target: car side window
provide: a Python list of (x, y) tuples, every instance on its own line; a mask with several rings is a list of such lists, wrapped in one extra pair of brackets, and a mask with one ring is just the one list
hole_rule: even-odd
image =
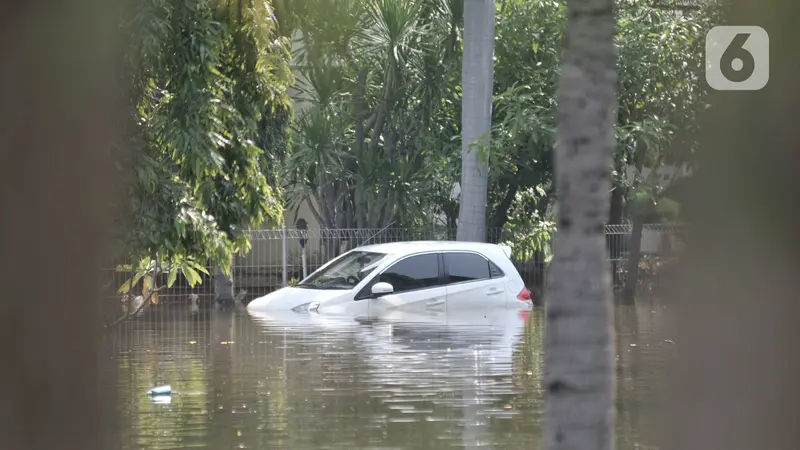
[(485, 258), (473, 253), (444, 253), (445, 266), (447, 271), (449, 283), (457, 283), (487, 279), (491, 278), (489, 264)]
[(413, 256), (402, 260), (393, 265), (380, 275), (377, 281), (390, 283), (393, 287), (395, 293), (427, 288), (435, 287), (439, 285), (439, 271), (438, 256), (436, 253)]

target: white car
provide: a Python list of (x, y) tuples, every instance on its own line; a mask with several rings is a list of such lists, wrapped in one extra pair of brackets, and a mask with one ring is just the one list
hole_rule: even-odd
[(378, 316), (396, 311), (432, 314), (491, 308), (516, 309), (532, 309), (531, 294), (510, 259), (511, 251), (509, 247), (495, 244), (445, 241), (413, 241), (362, 246), (343, 254), (321, 267), (294, 287), (286, 287), (252, 301), (247, 306), (248, 312), (255, 315), (289, 311), (310, 313)]

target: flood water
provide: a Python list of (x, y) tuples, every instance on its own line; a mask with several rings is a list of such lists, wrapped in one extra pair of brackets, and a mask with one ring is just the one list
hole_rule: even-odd
[[(246, 312), (214, 313), (191, 320), (188, 309), (177, 307), (160, 317), (133, 321), (122, 326), (113, 337), (114, 379), (121, 429), (118, 449), (271, 449), (439, 449), (456, 448), (541, 449), (543, 394), (541, 387), (542, 365), (543, 311), (535, 309), (530, 315), (489, 313), (482, 316), (408, 317), (399, 316), (382, 321), (270, 318), (251, 318)], [(657, 449), (658, 403), (664, 369), (674, 353), (667, 306), (646, 302), (636, 307), (619, 307), (617, 317), (618, 347), (618, 449)], [(149, 399), (145, 394), (151, 387), (170, 383), (175, 393), (169, 398)]]

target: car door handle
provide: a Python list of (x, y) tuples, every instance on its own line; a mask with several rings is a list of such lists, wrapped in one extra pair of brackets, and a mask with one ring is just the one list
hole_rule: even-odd
[(501, 293), (504, 292), (502, 289), (494, 288), (486, 291), (486, 294), (489, 295), (496, 295)]
[(427, 307), (433, 307), (441, 305), (445, 303), (445, 300), (441, 299), (435, 299), (437, 300), (432, 300), (428, 302), (427, 303)]

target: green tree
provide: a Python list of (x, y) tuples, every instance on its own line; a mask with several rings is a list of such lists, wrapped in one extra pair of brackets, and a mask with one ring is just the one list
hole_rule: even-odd
[[(119, 258), (135, 262), (133, 266), (148, 267), (150, 260), (160, 260), (155, 266), (168, 273), (177, 268), (197, 266), (184, 261), (212, 262), (224, 272), (229, 272), (233, 253), (249, 249), (248, 228), (281, 221), (281, 192), (268, 183), (273, 156), (284, 151), (286, 123), (290, 117), (290, 103), (287, 90), (291, 82), (289, 42), (279, 35), (270, 3), (245, 0), (144, 0), (127, 9), (123, 24), (127, 40), (122, 80), (127, 87), (128, 116), (124, 118), (124, 138), (116, 144), (120, 174), (127, 182), (126, 202), (117, 206), (116, 217), (121, 224), (132, 223), (119, 237)], [(184, 272), (190, 282), (197, 282), (200, 277)]]
[(510, 220), (522, 228), (535, 228), (538, 221), (545, 219), (554, 198), (552, 191), (552, 150), (554, 143), (555, 92), (563, 35), (565, 14), (563, 2), (558, 0), (509, 0), (498, 3), (495, 49), (494, 89), (498, 94), (495, 98), (490, 175), (488, 226), (495, 228), (505, 227)]
[(698, 115), (706, 108), (707, 90), (702, 80), (704, 71), (703, 50), (705, 33), (716, 23), (717, 8), (714, 3), (679, 13), (671, 9), (657, 8), (638, 0), (620, 4), (617, 45), (620, 54), (619, 111), (617, 126), (617, 146), (611, 223), (620, 223), (624, 205), (632, 225), (623, 302), (632, 303), (636, 292), (643, 226), (645, 222), (675, 217), (680, 205), (662, 195), (667, 187), (687, 176), (693, 167), (699, 129)]
[[(340, 13), (333, 14), (327, 0), (306, 0), (291, 3), (293, 25), (299, 49), (295, 54), (299, 83), (295, 100), (302, 105), (295, 124), (294, 145), (286, 166), (287, 199), (295, 204), (302, 200), (313, 200), (318, 221), (325, 227), (380, 227), (391, 222), (402, 226), (421, 225), (437, 214), (446, 214), (446, 225), (454, 229), (460, 205), (450, 197), (461, 172), (461, 65), (463, 1), (459, 0), (382, 1), (337, 3)], [(552, 142), (552, 89), (557, 63), (557, 46), (563, 21), (558, 1), (501, 1), (497, 6), (498, 51), (496, 69), (503, 77), (495, 77), (496, 90), (504, 93), (493, 110), (493, 143), (488, 210), (491, 226), (503, 226), (510, 215), (517, 217), (535, 198), (543, 212), (551, 195), (539, 195), (549, 181), (550, 149)], [(401, 24), (413, 17), (419, 26), (408, 32), (397, 52), (375, 51), (374, 42), (392, 42)], [(532, 49), (527, 27), (538, 20), (546, 24), (535, 34), (542, 39), (541, 50)], [(535, 168), (521, 163), (533, 152), (539, 160)], [(539, 116), (539, 127), (527, 127), (526, 117)], [(549, 101), (543, 105), (530, 101), (533, 97)]]
[[(680, 15), (674, 10), (655, 7), (649, 1), (627, 0), (616, 5), (620, 23), (614, 43), (622, 57), (619, 67), (619, 106), (615, 183), (622, 188), (614, 191), (622, 194), (637, 180), (624, 178), (626, 165), (633, 169), (639, 161), (645, 173), (658, 162), (657, 151), (636, 152), (636, 148), (654, 147), (662, 153), (661, 165), (691, 163), (693, 144), (690, 140), (678, 149), (670, 149), (662, 143), (675, 136), (675, 129), (697, 130), (696, 113), (703, 108), (705, 91), (700, 83), (703, 36), (716, 17), (715, 7), (683, 9)], [(546, 185), (552, 168), (540, 164), (551, 160), (553, 122), (555, 107), (555, 86), (558, 72), (565, 19), (564, 1), (559, 0), (509, 0), (498, 4), (497, 35), (495, 47), (495, 108), (493, 144), (492, 185), (499, 186), (490, 197), (494, 204), (511, 204), (509, 191), (499, 187), (515, 188), (514, 183), (542, 175)], [(507, 209), (496, 208), (495, 226), (502, 226)], [(525, 169), (538, 171), (523, 177), (521, 173)], [(528, 167), (515, 167), (520, 160)], [(617, 222), (624, 212), (619, 208)], [(639, 61), (628, 65), (623, 61)]]
[[(614, 176), (609, 223), (621, 223), (626, 217), (634, 222), (629, 271), (629, 289), (636, 286), (641, 231), (643, 222), (669, 219), (679, 212), (679, 205), (664, 196), (666, 187), (678, 182), (692, 168), (697, 124), (696, 116), (705, 106), (705, 90), (701, 82), (703, 36), (718, 15), (714, 3), (701, 8), (683, 9), (679, 15), (675, 10), (652, 6), (652, 2), (630, 0), (616, 4), (619, 23), (614, 45), (622, 56), (619, 63), (618, 99), (620, 111), (617, 122), (617, 149), (615, 153)], [(541, 221), (550, 217), (553, 202), (552, 173), (553, 123), (556, 105), (554, 92), (562, 50), (563, 30), (566, 17), (563, 1), (558, 0), (509, 0), (498, 5), (495, 76), (495, 100), (489, 197), (489, 226), (536, 229)], [(664, 169), (677, 168), (664, 176)]]
[[(461, 71), (463, 2), (456, 0), (372, 0), (366, 1), (302, 0), (287, 2), (280, 29), (297, 40), (295, 59), (299, 85), (294, 99), (300, 106), (294, 125), (292, 149), (283, 166), (282, 179), (290, 205), (309, 199), (320, 225), (331, 228), (380, 228), (389, 224), (408, 227), (429, 224), (442, 212), (449, 227), (455, 228), (461, 205), (450, 196), (462, 173), (462, 101)], [(552, 216), (554, 193), (552, 165), (556, 109), (555, 89), (567, 14), (562, 0), (507, 0), (496, 3), (493, 90), (489, 184), (486, 206), (486, 224), (493, 228), (537, 229)], [(644, 66), (620, 65), (620, 88), (615, 180), (619, 218), (647, 184), (625, 178), (644, 142), (665, 143), (675, 128), (692, 126), (691, 113), (702, 104), (702, 95), (673, 73), (682, 73), (702, 56), (697, 45), (704, 29), (691, 24), (709, 21), (704, 11), (685, 11), (683, 18), (638, 1), (619, 4), (620, 24), (614, 44), (632, 60), (645, 53)], [(690, 150), (681, 154), (663, 147), (660, 161), (653, 152), (644, 159), (642, 173), (692, 156)], [(666, 83), (651, 82), (656, 73), (671, 79)], [(654, 89), (654, 96), (640, 90)]]
[(400, 225), (419, 225), (443, 206), (454, 176), (451, 161), (446, 157), (457, 144), (449, 139), (458, 133), (458, 114), (454, 112), (458, 101), (457, 78), (453, 69), (459, 62), (461, 10), (460, 1), (422, 0), (371, 0), (367, 1), (303, 0), (290, 3), (291, 19), (298, 42), (295, 55), (298, 84), (295, 99), (300, 105), (294, 127), (292, 151), (286, 162), (284, 176), (290, 205), (308, 200), (321, 226), (331, 228), (380, 228), (392, 223)]

